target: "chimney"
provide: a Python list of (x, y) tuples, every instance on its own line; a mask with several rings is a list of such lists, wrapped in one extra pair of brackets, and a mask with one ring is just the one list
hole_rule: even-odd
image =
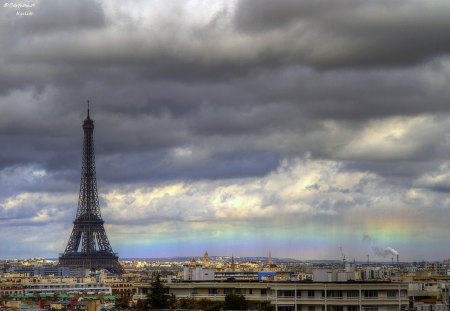
[(369, 265), (369, 254), (367, 254), (367, 265)]
[(394, 258), (392, 256), (391, 260), (392, 258), (392, 266), (394, 263)]
[(397, 254), (397, 264), (399, 264), (399, 254)]

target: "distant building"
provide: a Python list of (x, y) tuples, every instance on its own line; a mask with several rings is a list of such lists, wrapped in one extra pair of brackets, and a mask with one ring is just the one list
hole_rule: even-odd
[(54, 265), (47, 266), (13, 266), (8, 268), (8, 272), (13, 273), (18, 273), (29, 276), (50, 276), (71, 277), (69, 276), (84, 277), (88, 276), (91, 272), (90, 270), (85, 268), (79, 267), (61, 267)]
[(360, 279), (363, 280), (370, 280), (383, 279), (385, 280), (390, 279), (393, 274), (392, 267), (383, 266), (381, 267), (365, 267), (364, 269), (360, 270)]
[(314, 282), (345, 282), (355, 280), (356, 272), (354, 264), (347, 262), (344, 269), (330, 268), (314, 268), (312, 272), (312, 278)]
[(200, 264), (196, 264), (195, 266), (189, 265), (185, 265), (183, 268), (183, 280), (186, 281), (210, 281), (214, 280), (215, 274), (215, 270), (213, 269), (206, 269)]
[(205, 251), (203, 259), (203, 264), (205, 268), (208, 268), (210, 266), (210, 262), (208, 253), (209, 252)]
[(448, 269), (449, 267), (448, 263), (438, 262), (432, 262), (426, 264), (425, 269), (432, 272), (433, 275), (447, 275)]
[(112, 294), (111, 288), (103, 283), (96, 283), (98, 282), (90, 283), (82, 283), (74, 282), (76, 283), (68, 282), (63, 282), (59, 283), (43, 283), (27, 284), (23, 285), (25, 294), (44, 293), (76, 293), (80, 294), (82, 293), (95, 294)]

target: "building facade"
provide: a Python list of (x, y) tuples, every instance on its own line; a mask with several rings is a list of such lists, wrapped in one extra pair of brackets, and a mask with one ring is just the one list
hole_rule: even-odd
[[(184, 282), (182, 283), (168, 283), (169, 293), (174, 295), (178, 298), (184, 298), (207, 299), (215, 301), (223, 301), (226, 295), (231, 293), (243, 295), (248, 303), (250, 308), (263, 310), (272, 305), (278, 311), (392, 311), (405, 310), (409, 307), (408, 283), (374, 282), (258, 282)], [(137, 288), (137, 294), (134, 299), (142, 299), (142, 293), (149, 289)]]

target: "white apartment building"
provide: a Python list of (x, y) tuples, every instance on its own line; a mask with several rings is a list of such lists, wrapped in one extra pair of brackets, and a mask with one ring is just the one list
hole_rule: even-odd
[[(271, 304), (278, 311), (397, 311), (407, 309), (409, 304), (408, 289), (408, 283), (378, 282), (363, 282), (351, 281), (349, 282), (193, 282), (171, 283), (165, 284), (169, 289), (169, 294), (173, 294), (178, 298), (209, 299), (215, 301), (223, 301), (226, 295), (232, 293), (244, 295), (250, 309), (264, 309)], [(137, 288), (137, 297), (149, 289), (142, 285)]]

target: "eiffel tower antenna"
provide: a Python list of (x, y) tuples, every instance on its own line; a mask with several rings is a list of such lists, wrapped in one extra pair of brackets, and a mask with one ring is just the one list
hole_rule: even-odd
[(59, 259), (59, 265), (69, 267), (80, 267), (87, 268), (92, 270), (104, 268), (114, 273), (122, 273), (123, 271), (119, 263), (117, 254), (113, 252), (104, 228), (99, 205), (96, 177), (95, 164), (94, 144), (93, 139), (94, 121), (90, 118), (89, 111), (89, 100), (88, 105), (87, 116), (82, 125), (84, 134), (80, 188), (78, 205), (76, 217), (73, 223), (74, 225), (68, 243), (64, 252)]

